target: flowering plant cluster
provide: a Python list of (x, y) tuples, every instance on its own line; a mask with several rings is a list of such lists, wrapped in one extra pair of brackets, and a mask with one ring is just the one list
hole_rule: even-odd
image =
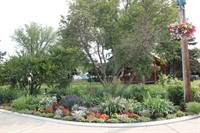
[(168, 24), (168, 28), (170, 32), (171, 38), (174, 40), (179, 40), (184, 36), (186, 36), (188, 38), (192, 38), (194, 34), (195, 30), (196, 32), (196, 27), (190, 23), (180, 23), (176, 22), (174, 23), (173, 23), (169, 25)]

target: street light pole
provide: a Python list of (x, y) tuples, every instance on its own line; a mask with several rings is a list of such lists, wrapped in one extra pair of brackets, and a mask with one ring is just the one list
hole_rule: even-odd
[[(188, 41), (186, 36), (184, 35), (181, 40), (182, 52), (182, 63), (183, 75), (183, 79), (184, 95), (184, 99), (185, 103), (190, 102), (191, 100), (191, 93), (190, 76), (190, 71), (189, 58), (188, 45)], [(177, 0), (177, 3), (179, 7), (180, 19), (180, 23), (186, 23), (185, 11), (185, 7), (186, 1), (184, 0)]]

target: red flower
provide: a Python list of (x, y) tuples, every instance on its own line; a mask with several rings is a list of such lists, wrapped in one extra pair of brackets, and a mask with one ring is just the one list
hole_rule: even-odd
[(46, 113), (52, 113), (53, 112), (53, 108), (49, 107), (46, 107), (45, 112)]
[(62, 112), (63, 114), (68, 115), (70, 114), (69, 110), (65, 109), (63, 109)]
[(92, 112), (93, 113), (88, 114), (88, 117), (95, 117), (96, 115), (96, 114)]
[(104, 120), (108, 119), (108, 116), (105, 114), (101, 114), (99, 117), (99, 118)]
[(98, 112), (95, 114), (95, 115), (98, 119), (101, 114)]

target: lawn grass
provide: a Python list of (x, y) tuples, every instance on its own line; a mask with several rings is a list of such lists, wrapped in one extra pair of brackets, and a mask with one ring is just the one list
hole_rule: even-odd
[(191, 86), (195, 88), (200, 88), (200, 78), (199, 80), (195, 80), (191, 82)]

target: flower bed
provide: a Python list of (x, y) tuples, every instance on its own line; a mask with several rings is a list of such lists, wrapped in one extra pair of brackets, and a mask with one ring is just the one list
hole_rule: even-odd
[[(143, 103), (138, 102), (133, 99), (126, 99), (121, 97), (111, 98), (107, 99), (106, 101), (102, 101), (101, 105), (90, 107), (84, 107), (84, 104), (79, 102), (78, 97), (73, 96), (77, 103), (76, 103), (70, 108), (64, 107), (62, 102), (67, 100), (62, 100), (58, 102), (54, 97), (45, 96), (43, 97), (37, 97), (40, 99), (37, 106), (35, 110), (21, 109), (23, 110), (16, 110), (12, 104), (9, 110), (20, 112), (20, 113), (31, 114), (39, 116), (51, 118), (64, 120), (71, 121), (85, 122), (96, 123), (131, 123), (146, 122), (158, 120), (162, 120), (169, 119), (177, 117), (181, 117), (187, 115), (188, 113), (183, 112), (179, 110), (175, 107), (168, 101), (163, 99), (157, 98), (152, 98), (150, 97), (145, 99)], [(199, 106), (198, 102), (197, 104), (192, 104), (192, 109), (195, 106)], [(18, 100), (21, 102), (23, 99)], [(70, 100), (72, 100), (71, 97), (70, 95)], [(33, 99), (31, 98), (25, 98), (28, 99)], [(13, 102), (14, 104), (17, 100)], [(66, 105), (66, 103), (63, 104)]]

